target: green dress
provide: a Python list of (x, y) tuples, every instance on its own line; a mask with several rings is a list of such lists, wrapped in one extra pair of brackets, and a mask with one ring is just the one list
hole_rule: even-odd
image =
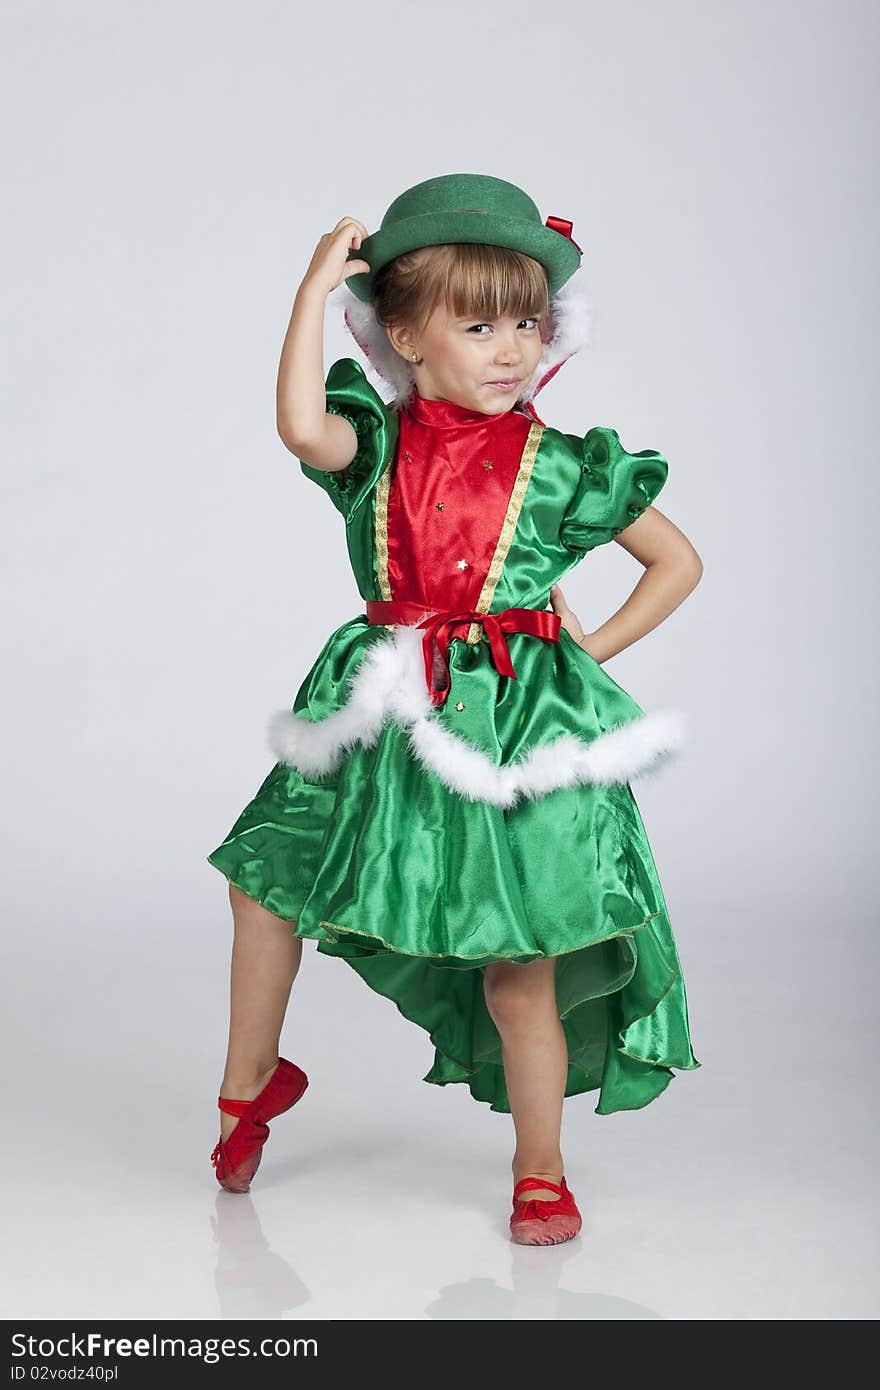
[[(371, 622), (363, 611), (330, 634), (292, 703), (269, 720), (269, 743), (278, 760), (208, 862), (327, 955), (339, 956), (429, 1036), (434, 1060), (423, 1080), (437, 1085), (465, 1082), (474, 1098), (509, 1113), (499, 1034), (484, 1002), (483, 969), (490, 962), (556, 957), (556, 997), (569, 1053), (565, 1096), (598, 1090), (596, 1114), (643, 1107), (665, 1089), (676, 1070), (694, 1070), (683, 977), (654, 860), (629, 781), (673, 754), (683, 738), (674, 713), (647, 714), (563, 628), (555, 642), (514, 630), (506, 639), (516, 678), (498, 673), (484, 628), (476, 623), (448, 643), (449, 697), (434, 705), (426, 685), (423, 631)], [(492, 615), (513, 607), (547, 609), (550, 588), (594, 546), (609, 541), (649, 506), (667, 478), (667, 462), (656, 451), (625, 452), (614, 429), (595, 427), (582, 436), (563, 433), (517, 412), (482, 418), (451, 403), (417, 401), (416, 416), (382, 400), (353, 358), (334, 362), (326, 378), (327, 410), (347, 417), (358, 434), (358, 453), (348, 468), (331, 474), (300, 464), (303, 474), (325, 491), (344, 520), (348, 555), (360, 595), (367, 602), (431, 596), (432, 574), (406, 572), (409, 538), (451, 517), (457, 548), (477, 557), (467, 606)], [(494, 443), (512, 460), (506, 473), (485, 456)], [(495, 488), (478, 507), (474, 488)], [(488, 551), (474, 526), (491, 528)], [(437, 478), (446, 502), (431, 502)]]

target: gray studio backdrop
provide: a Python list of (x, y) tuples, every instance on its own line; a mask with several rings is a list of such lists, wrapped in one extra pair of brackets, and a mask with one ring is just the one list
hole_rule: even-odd
[[(602, 1265), (569, 1265), (571, 1289), (618, 1297), (661, 1317), (869, 1316), (872, 1248), (863, 1207), (871, 1161), (876, 928), (873, 758), (877, 681), (874, 661), (877, 173), (872, 143), (876, 7), (857, 3), (702, 3), (357, 5), (34, 3), (3, 3), (4, 213), (5, 752), (6, 1100), (21, 1117), (11, 1314), (214, 1315), (238, 1310), (207, 1230), (232, 928), (224, 878), (205, 861), (271, 767), (265, 719), (292, 698), (330, 631), (361, 610), (338, 515), (275, 436), (274, 377), (293, 296), (319, 236), (349, 213), (373, 229), (399, 190), (436, 172), (485, 171), (525, 185), (545, 215), (571, 218), (594, 308), (593, 341), (542, 394), (541, 418), (573, 433), (610, 424), (630, 450), (661, 449), (671, 467), (658, 507), (692, 539), (706, 566), (701, 585), (669, 620), (607, 667), (644, 708), (683, 708), (691, 739), (679, 762), (634, 785), (661, 875), (687, 979), (698, 1071), (681, 1077), (645, 1112), (598, 1119), (588, 1095), (566, 1107), (567, 1162), (597, 1214)], [(429, 1041), (349, 971), (307, 946), (283, 1042), (314, 1082), (296, 1131), (308, 1172), (353, 1203), (393, 1173), (422, 1212), (437, 1168), (452, 1195), (485, 1173), (464, 1225), (507, 1203), (511, 1126), (457, 1088), (428, 1088)], [(379, 1281), (345, 1260), (325, 1282), (322, 1235), (304, 1214), (296, 1235), (304, 1314), (424, 1317), (440, 1282), (469, 1289), (451, 1241), (441, 1279), (413, 1263)], [(613, 543), (587, 557), (562, 586), (587, 629), (624, 602), (641, 570)], [(174, 1272), (157, 1283), (120, 1253), (160, 1223)], [(337, 314), (327, 315), (326, 362), (360, 353)], [(289, 1216), (297, 1178), (266, 1160), (277, 1201)], [(293, 1266), (294, 1254), (264, 1214), (264, 1234)], [(494, 1228), (486, 1259), (509, 1258)], [(294, 1151), (292, 1117), (274, 1159)]]

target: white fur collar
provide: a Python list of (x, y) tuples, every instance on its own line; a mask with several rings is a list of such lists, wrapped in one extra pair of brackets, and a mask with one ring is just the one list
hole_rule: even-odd
[[(328, 302), (343, 315), (345, 325), (367, 358), (366, 374), (378, 390), (391, 387), (396, 404), (404, 405), (415, 387), (411, 369), (391, 345), (384, 327), (378, 322), (372, 304), (359, 300), (344, 281), (329, 295)], [(580, 272), (576, 272), (549, 301), (551, 333), (549, 341), (545, 343), (538, 366), (518, 400), (523, 403), (531, 402), (565, 362), (590, 340), (592, 310)]]

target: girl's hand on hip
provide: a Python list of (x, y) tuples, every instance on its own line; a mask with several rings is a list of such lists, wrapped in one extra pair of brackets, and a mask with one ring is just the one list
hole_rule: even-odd
[(352, 217), (343, 217), (332, 231), (325, 234), (321, 237), (303, 279), (302, 286), (314, 288), (326, 295), (334, 290), (351, 275), (370, 271), (370, 265), (364, 260), (346, 261), (350, 249), (358, 249), (363, 241), (369, 234), (363, 223)]
[(585, 633), (577, 616), (568, 605), (561, 588), (557, 583), (550, 588), (550, 598), (553, 611), (560, 616), (561, 624), (571, 636), (589, 655), (594, 655), (589, 649), (589, 636)]

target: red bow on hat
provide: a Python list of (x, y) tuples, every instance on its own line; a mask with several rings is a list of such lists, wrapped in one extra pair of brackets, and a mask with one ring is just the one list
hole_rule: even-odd
[(545, 226), (567, 237), (582, 255), (582, 249), (574, 240), (572, 233), (573, 223), (569, 220), (553, 216), (549, 216), (546, 220)]

